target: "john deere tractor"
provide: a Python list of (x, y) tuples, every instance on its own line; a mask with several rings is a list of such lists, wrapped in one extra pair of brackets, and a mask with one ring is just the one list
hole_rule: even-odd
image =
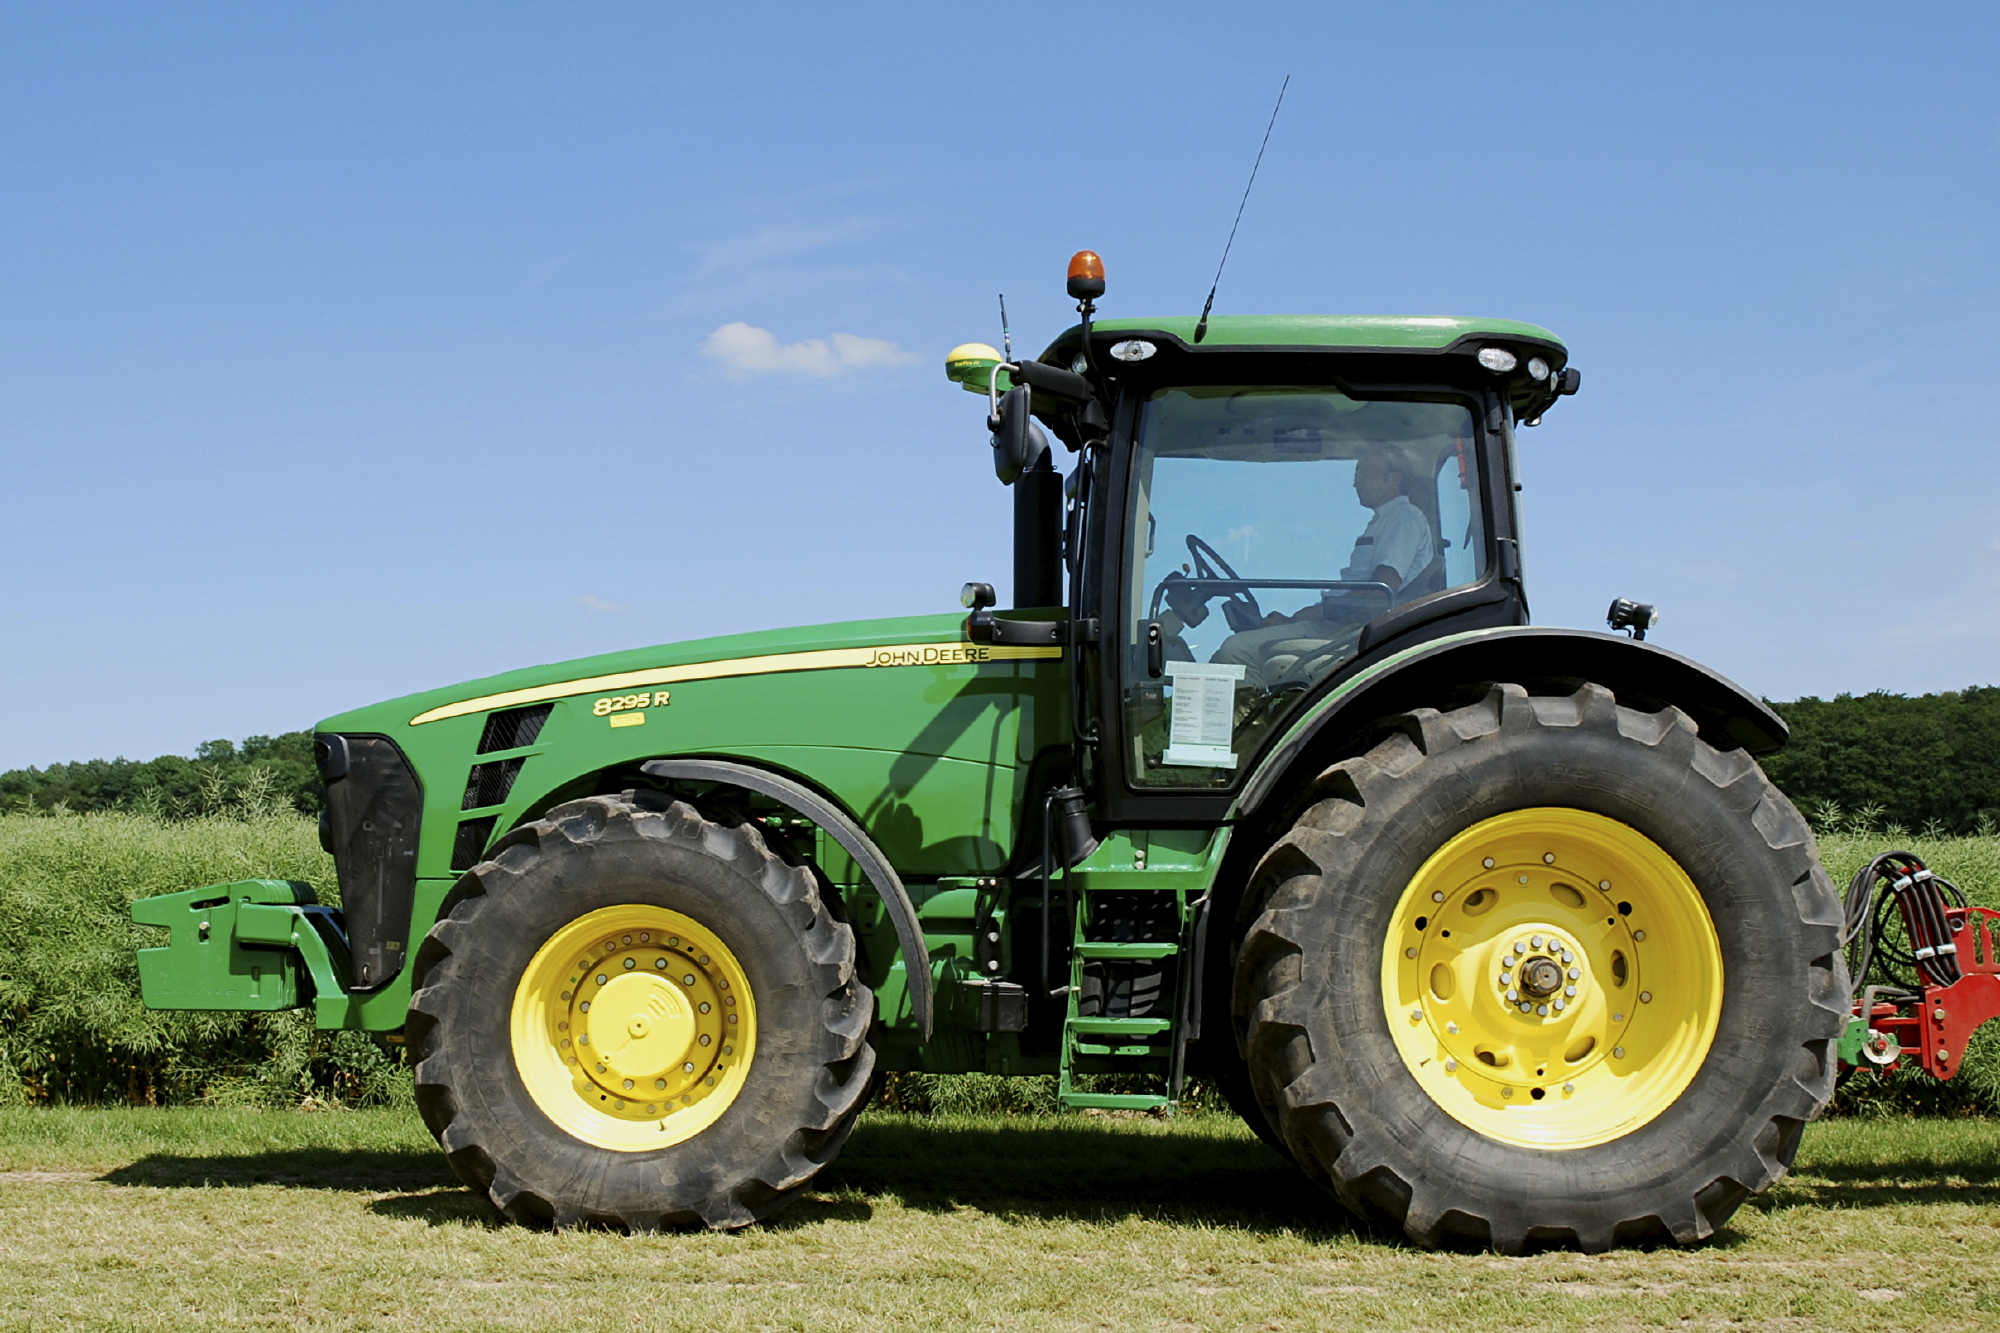
[(1644, 640), (1649, 608), (1621, 603), (1623, 634), (1530, 627), (1517, 503), (1517, 435), (1580, 386), (1563, 343), (1543, 328), (1503, 320), (1330, 315), (1096, 320), (1103, 268), (1087, 251), (1070, 268), (1080, 320), (1034, 360), (971, 344), (950, 354), (948, 377), (981, 397), (995, 472), (1015, 492), (1011, 606), (974, 581), (956, 611), (673, 643), (512, 672), (335, 715), (316, 734), (339, 907), (298, 882), (248, 880), (139, 901), (134, 917), (172, 936), (138, 955), (147, 1003), (167, 1009), (312, 1009), (319, 1026), (405, 1034), (420, 1108), (456, 1173), (509, 1217), (570, 1225), (743, 1227), (779, 1207), (834, 1159), (883, 1071), (1054, 1075), (1065, 1107), (1170, 1109), (1195, 1077), (1222, 1091), (1257, 1133), (1350, 1208), (1429, 1244), (1696, 1242), (1781, 1175), (1831, 1088), (1849, 1006), (1839, 904), (1806, 824), (1754, 761), (1786, 739), (1780, 719), (1728, 679)]

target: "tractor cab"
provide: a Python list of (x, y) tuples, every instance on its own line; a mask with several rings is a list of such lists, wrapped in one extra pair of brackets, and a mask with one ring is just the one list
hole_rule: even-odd
[[(1104, 820), (1219, 819), (1266, 745), (1318, 697), (1380, 660), (1444, 635), (1527, 623), (1515, 496), (1514, 432), (1579, 385), (1562, 344), (1547, 330), (1518, 322), (1435, 317), (1255, 316), (1093, 322), (1093, 293), (1081, 295), (1082, 320), (1034, 361), (1011, 362), (983, 344), (957, 348), (946, 363), (949, 376), (988, 399), (997, 474), (1016, 489), (1015, 615), (1067, 605), (1080, 761)], [(1025, 632), (975, 608), (973, 634)], [(1077, 456), (1064, 480), (1042, 427)]]

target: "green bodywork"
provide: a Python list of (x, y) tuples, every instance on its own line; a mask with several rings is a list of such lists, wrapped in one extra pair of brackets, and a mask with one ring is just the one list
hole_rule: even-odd
[[(565, 800), (639, 782), (639, 765), (660, 756), (725, 758), (790, 776), (833, 798), (867, 832), (902, 878), (920, 921), (938, 1001), (935, 1035), (920, 1042), (910, 1012), (906, 967), (884, 902), (833, 840), (801, 820), (766, 819), (774, 834), (795, 838), (837, 888), (861, 942), (863, 976), (879, 998), (881, 1067), (1005, 1073), (1061, 1072), (1070, 1105), (1158, 1105), (1162, 1098), (1079, 1091), (1070, 1076), (1107, 1071), (1169, 1073), (1173, 1020), (1079, 1017), (1073, 993), (1059, 1043), (1026, 1050), (1016, 1032), (980, 1030), (980, 977), (1017, 973), (1017, 952), (1040, 942), (1006, 928), (1032, 872), (1016, 848), (1037, 846), (1041, 787), (1071, 745), (1071, 665), (1063, 648), (1001, 650), (967, 641), (965, 615), (954, 613), (797, 628), (660, 645), (519, 670), (364, 707), (326, 719), (319, 732), (388, 737), (409, 761), (424, 793), (409, 949), (424, 937), (460, 873), (452, 868), (463, 825), (491, 823), (480, 847)], [(350, 963), (336, 924), (305, 885), (251, 879), (138, 902), (134, 920), (170, 931), (166, 945), (139, 954), (146, 1002), (155, 1007), (262, 1011), (311, 1003), (318, 1027), (394, 1031), (405, 1023), (412, 969), (366, 995), (352, 991)], [(1093, 941), (1090, 903), (1102, 893), (1138, 888), (1172, 896), (1175, 917), (1185, 923), (1216, 881), (1237, 812), (1204, 828), (1114, 830), (1055, 886), (1080, 910), (1061, 927), (1072, 989), (1089, 959), (1172, 959), (1186, 944)], [(1546, 329), (1508, 321), (1356, 316), (1219, 317), (1209, 321), (1204, 347), (1443, 349), (1474, 334), (1562, 347)], [(553, 710), (530, 746), (476, 753), (493, 712), (546, 701)], [(466, 807), (473, 765), (522, 760), (504, 805)], [(1294, 733), (1401, 660), (1393, 657), (1346, 681), (1286, 725)], [(1098, 334), (1147, 331), (1193, 341), (1194, 319), (1100, 321)], [(1063, 612), (1022, 610), (1002, 615), (1044, 621)]]

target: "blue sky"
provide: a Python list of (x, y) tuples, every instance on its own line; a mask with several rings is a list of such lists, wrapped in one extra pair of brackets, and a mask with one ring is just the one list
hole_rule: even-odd
[(1035, 348), (1070, 321), (1061, 273), (1077, 247), (1105, 255), (1108, 316), (1197, 312), (1280, 79), (1293, 78), (1216, 310), (1478, 313), (1545, 323), (1569, 342), (1585, 388), (1523, 437), (1529, 580), (1538, 622), (1596, 626), (1614, 594), (1662, 604), (1661, 641), (1774, 698), (1883, 688), (1911, 693), (2000, 680), (2000, 346), (2000, 11), (1990, 6), (1110, 5), (907, 6), (11, 5), (0, 12), (0, 663), (0, 766), (189, 751), (202, 739), (287, 730), (368, 701), (542, 660), (742, 629), (952, 608), (963, 580), (1006, 581), (1008, 495), (992, 481), (977, 402), (941, 377), (949, 346), (995, 336), (994, 294), (1006, 291), (1019, 342)]

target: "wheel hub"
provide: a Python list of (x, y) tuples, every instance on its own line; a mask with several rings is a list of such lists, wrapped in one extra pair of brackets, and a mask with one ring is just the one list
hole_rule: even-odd
[(713, 934), (680, 913), (638, 905), (593, 912), (557, 932), (530, 963), (517, 990), (513, 1026), (515, 1061), (537, 1104), (573, 1134), (604, 1146), (637, 1150), (683, 1141), (717, 1118), (740, 1090), (754, 1042), (754, 1009), (747, 980), (735, 958)]
[(1382, 980), (1391, 1033), (1412, 1076), (1454, 1117), (1490, 1137), (1542, 1148), (1582, 1147), (1616, 1138), (1660, 1114), (1693, 1079), (1712, 1040), (1720, 1010), (1721, 956), (1714, 929), (1694, 884), (1663, 850), (1626, 825), (1587, 812), (1549, 808), (1516, 812), (1477, 824), (1431, 856), (1404, 893), (1391, 920)]

